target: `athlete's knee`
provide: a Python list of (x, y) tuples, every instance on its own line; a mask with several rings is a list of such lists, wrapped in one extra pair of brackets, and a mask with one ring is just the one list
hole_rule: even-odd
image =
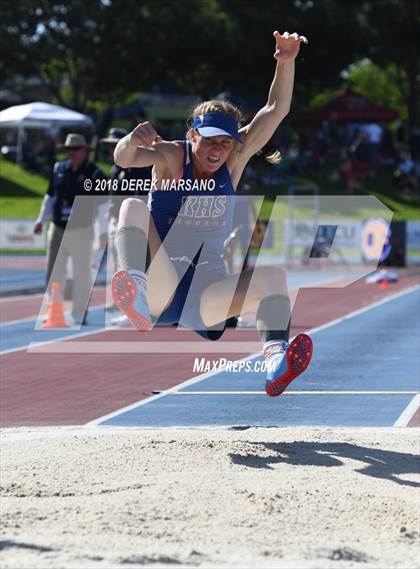
[(137, 198), (128, 198), (123, 201), (121, 205), (120, 214), (127, 214), (132, 211), (136, 211), (137, 212), (147, 210), (147, 206), (144, 201), (141, 200)]
[(119, 217), (119, 226), (124, 225), (133, 225), (138, 226), (142, 228), (147, 221), (149, 217), (150, 213), (148, 209), (146, 204), (142, 200), (135, 198), (128, 198), (122, 202)]

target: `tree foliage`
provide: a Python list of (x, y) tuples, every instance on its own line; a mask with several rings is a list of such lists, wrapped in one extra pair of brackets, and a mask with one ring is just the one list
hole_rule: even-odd
[(369, 59), (365, 59), (350, 66), (346, 74), (348, 85), (356, 92), (374, 101), (379, 105), (386, 106), (398, 111), (401, 118), (407, 120), (408, 116), (406, 102), (408, 98), (408, 82), (406, 72), (401, 67), (397, 67), (395, 63), (391, 63), (384, 67), (375, 64)]
[(294, 110), (307, 106), (316, 94), (328, 91), (340, 85), (342, 69), (368, 57), (376, 67), (370, 69), (381, 82), (380, 68), (386, 76), (401, 73), (407, 90), (403, 94), (412, 125), (416, 122), (418, 97), (418, 33), (420, 22), (418, 3), (407, 0), (263, 0), (183, 0), (71, 0), (67, 2), (52, 0), (3, 2), (0, 23), (0, 86), (6, 86), (15, 75), (41, 77), (55, 101), (83, 110), (94, 103), (110, 105), (124, 101), (134, 92), (149, 90), (156, 85), (168, 90), (211, 96), (223, 90), (241, 91), (260, 97), (265, 97), (274, 67), (272, 33), (274, 29), (301, 32), (309, 37), (310, 45), (302, 48), (297, 63), (297, 77)]

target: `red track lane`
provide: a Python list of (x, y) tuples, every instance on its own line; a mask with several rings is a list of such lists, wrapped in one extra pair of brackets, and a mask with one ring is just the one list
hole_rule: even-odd
[[(0, 413), (2, 426), (65, 425), (80, 425), (149, 396), (152, 390), (166, 390), (193, 376), (193, 360), (198, 354), (76, 354), (72, 358), (67, 354), (37, 354), (20, 351), (3, 355), (0, 388)], [(293, 315), (293, 335), (331, 321), (418, 283), (418, 276), (402, 276), (398, 283), (390, 285), (384, 290), (377, 285), (366, 285), (363, 280), (343, 289), (304, 289), (299, 292)], [(77, 339), (77, 341), (136, 341), (138, 333), (133, 331), (121, 332), (110, 331)], [(147, 334), (151, 341), (172, 341), (179, 339), (179, 332), (170, 328), (158, 328)], [(221, 341), (257, 340), (256, 332), (227, 330)], [(191, 332), (182, 332), (182, 341), (200, 341), (199, 337)], [(239, 359), (242, 355), (221, 353), (220, 357)], [(220, 355), (212, 354), (211, 359), (217, 359)]]
[(39, 294), (35, 295), (29, 295), (26, 297), (22, 296), (5, 298), (0, 301), (0, 324), (19, 319), (26, 319), (31, 318), (36, 319), (42, 304), (43, 295)]
[(26, 270), (31, 268), (36, 269), (45, 270), (47, 263), (47, 259), (46, 255), (22, 255), (18, 254), (12, 255), (3, 255), (3, 253), (0, 257), (0, 269), (24, 269)]

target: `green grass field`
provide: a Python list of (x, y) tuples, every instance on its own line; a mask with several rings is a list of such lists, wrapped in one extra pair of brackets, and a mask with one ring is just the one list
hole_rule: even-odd
[[(17, 165), (5, 160), (0, 160), (0, 218), (36, 219), (38, 215), (41, 203), (44, 195), (48, 187), (48, 178), (39, 174), (31, 173)], [(98, 164), (106, 175), (110, 175), (111, 166), (109, 164), (99, 163)]]
[[(12, 163), (4, 160), (0, 160), (0, 218), (11, 218), (36, 219), (44, 195), (48, 186), (48, 181), (47, 177), (31, 173)], [(384, 168), (379, 170), (377, 176), (366, 183), (366, 187), (356, 186), (355, 196), (371, 195), (375, 196), (383, 203), (394, 212), (394, 220), (409, 220), (420, 219), (420, 196), (402, 196), (397, 194), (391, 183), (391, 168)], [(341, 196), (345, 195), (341, 183), (333, 181), (326, 176), (316, 176), (312, 180), (295, 179), (293, 183), (314, 183), (319, 186), (321, 195), (336, 195)], [(110, 174), (110, 164), (98, 163), (106, 175)], [(286, 185), (282, 187), (279, 195), (286, 195)], [(274, 198), (275, 191), (271, 186), (268, 190)], [(265, 189), (259, 188), (257, 193), (263, 194)]]

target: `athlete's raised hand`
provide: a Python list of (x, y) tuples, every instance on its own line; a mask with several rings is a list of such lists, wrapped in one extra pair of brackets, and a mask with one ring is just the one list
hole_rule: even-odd
[(135, 146), (150, 147), (154, 144), (162, 141), (162, 139), (153, 126), (150, 122), (145, 122), (139, 124), (132, 132), (130, 136), (130, 143)]
[(287, 31), (281, 34), (277, 31), (273, 33), (276, 43), (274, 57), (278, 61), (284, 61), (296, 58), (300, 48), (300, 44), (303, 43), (307, 44), (308, 40), (305, 36), (299, 35), (296, 33), (290, 34)]

